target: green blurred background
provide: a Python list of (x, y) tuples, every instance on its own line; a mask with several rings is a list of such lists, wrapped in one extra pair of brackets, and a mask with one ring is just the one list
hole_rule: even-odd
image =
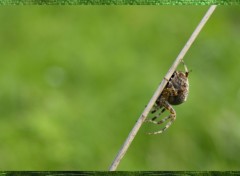
[[(0, 170), (107, 170), (136, 121), (174, 60), (207, 10), (209, 6), (121, 6), (81, 7), (77, 6), (43, 7), (27, 6), (23, 7), (1, 7), (0, 16), (0, 110)], [(240, 82), (239, 78), (240, 62), (240, 7), (236, 6), (227, 7), (219, 6), (216, 10), (185, 57), (185, 62), (192, 71), (190, 75), (190, 93), (187, 103), (175, 107), (177, 114), (177, 119), (171, 127), (162, 135), (148, 136), (146, 132), (157, 130), (161, 127), (148, 124), (143, 125), (119, 166), (118, 170), (239, 170), (240, 162)]]

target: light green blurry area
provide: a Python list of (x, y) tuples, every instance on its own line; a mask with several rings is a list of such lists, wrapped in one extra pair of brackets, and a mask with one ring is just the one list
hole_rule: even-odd
[[(2, 7), (0, 13), (0, 130), (0, 170), (107, 170), (136, 121), (174, 60), (207, 10), (208, 6), (117, 6), (85, 7), (80, 6), (48, 7)], [(240, 7), (229, 7), (219, 6), (216, 10), (185, 57), (185, 62), (192, 71), (190, 75), (190, 92), (188, 100), (185, 104), (175, 107), (177, 114), (177, 120), (163, 135), (149, 136), (145, 132), (161, 129), (147, 123), (143, 125), (120, 165), (118, 170), (234, 170), (239, 169), (240, 159), (240, 82), (239, 78), (240, 62), (239, 58), (240, 34)]]

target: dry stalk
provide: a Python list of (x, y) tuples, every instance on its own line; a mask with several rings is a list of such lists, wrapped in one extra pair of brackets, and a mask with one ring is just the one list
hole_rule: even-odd
[(144, 110), (138, 120), (129, 134), (129, 135), (121, 148), (118, 153), (116, 157), (111, 165), (109, 169), (111, 171), (115, 171), (121, 160), (124, 156), (126, 152), (134, 138), (141, 126), (144, 121), (148, 115), (152, 107), (166, 85), (168, 81), (176, 69), (179, 64), (183, 59), (183, 58), (194, 41), (207, 21), (214, 11), (216, 7), (216, 5), (212, 5), (208, 10), (201, 21), (200, 22), (179, 54), (171, 67), (162, 81), (155, 92), (153, 96)]

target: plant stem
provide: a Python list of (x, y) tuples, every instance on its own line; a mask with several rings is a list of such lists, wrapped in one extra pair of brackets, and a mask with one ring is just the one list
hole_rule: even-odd
[(214, 11), (216, 7), (216, 5), (212, 5), (208, 10), (201, 21), (198, 25), (181, 51), (175, 60), (173, 64), (160, 84), (151, 99), (146, 107), (140, 116), (138, 120), (129, 134), (126, 140), (121, 148), (109, 169), (111, 171), (115, 171), (117, 168), (121, 160), (124, 156), (130, 145), (136, 135), (142, 124), (148, 115), (152, 107), (163, 90), (171, 76), (174, 72), (179, 64), (183, 59), (183, 58), (194, 41), (207, 21)]

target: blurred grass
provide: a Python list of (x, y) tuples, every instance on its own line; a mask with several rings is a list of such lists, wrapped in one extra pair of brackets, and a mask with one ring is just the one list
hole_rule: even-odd
[[(141, 112), (172, 63), (208, 8), (204, 6), (183, 6), (179, 7), (171, 6), (138, 6), (66, 7), (2, 7), (0, 13), (1, 26), (0, 31), (0, 130), (0, 170), (107, 170)], [(190, 93), (188, 101), (184, 104), (176, 107), (177, 119), (168, 131), (162, 135), (152, 136), (145, 135), (145, 133), (154, 129), (151, 125), (146, 124), (142, 127), (119, 167), (120, 170), (239, 170), (240, 158), (240, 121), (239, 114), (240, 92), (239, 69), (240, 42), (239, 37), (240, 24), (239, 17), (240, 7), (236, 6), (228, 7), (219, 6), (185, 57), (185, 62), (192, 71), (190, 77)]]

